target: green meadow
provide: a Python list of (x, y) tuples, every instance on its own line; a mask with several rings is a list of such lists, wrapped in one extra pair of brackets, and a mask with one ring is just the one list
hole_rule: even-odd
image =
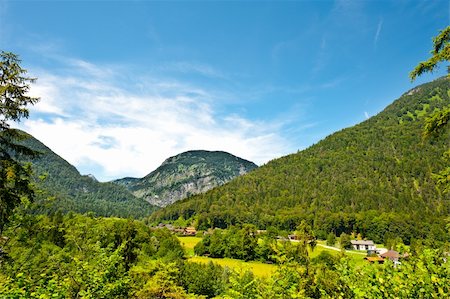
[[(189, 237), (179, 236), (178, 238), (186, 253), (186, 256), (189, 261), (199, 263), (207, 263), (211, 262), (237, 271), (242, 270), (249, 270), (259, 277), (266, 277), (271, 275), (271, 273), (275, 271), (277, 266), (275, 264), (271, 264), (255, 261), (248, 261), (248, 262), (241, 260), (226, 258), (213, 258), (202, 256), (195, 256), (194, 251), (195, 245), (200, 242), (203, 238), (187, 236)], [(341, 250), (323, 247), (324, 241), (319, 241), (315, 249), (310, 254), (311, 258), (314, 258), (318, 256), (323, 252), (327, 252), (335, 256), (341, 255)], [(353, 261), (356, 266), (366, 263), (364, 259), (367, 253), (363, 252), (351, 251), (348, 250), (344, 253)]]

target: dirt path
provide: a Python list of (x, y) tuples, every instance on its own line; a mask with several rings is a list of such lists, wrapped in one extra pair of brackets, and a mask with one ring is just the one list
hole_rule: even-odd
[[(337, 251), (341, 251), (341, 249), (331, 246), (320, 244), (319, 243), (315, 245), (320, 246), (328, 249)], [(346, 253), (350, 254), (367, 255), (367, 253), (365, 252), (358, 252), (350, 250), (345, 250)]]

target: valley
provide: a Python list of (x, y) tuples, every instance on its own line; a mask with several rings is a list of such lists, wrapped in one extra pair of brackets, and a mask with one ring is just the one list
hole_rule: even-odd
[[(448, 20), (447, 2), (389, 3), (340, 1), (315, 3), (306, 1), (254, 2), (215, 1), (211, 3), (141, 1), (88, 3), (83, 1), (26, 3), (6, 1), (0, 3), (0, 45), (24, 51), (32, 73), (37, 72), (41, 83), (23, 67), (19, 54), (0, 51), (0, 299), (90, 299), (94, 298), (173, 299), (294, 299), (450, 298), (450, 75), (437, 69), (437, 65), (450, 60), (450, 25), (433, 37), (432, 57), (410, 70), (408, 84), (402, 76), (420, 56), (422, 39), (443, 20)], [(414, 86), (410, 83), (425, 73), (432, 73)]]

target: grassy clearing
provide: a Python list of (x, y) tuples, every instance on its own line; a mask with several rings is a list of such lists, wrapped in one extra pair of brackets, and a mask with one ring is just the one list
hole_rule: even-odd
[(231, 269), (236, 270), (249, 270), (253, 272), (255, 276), (261, 277), (265, 277), (270, 276), (272, 272), (276, 270), (276, 265), (259, 262), (255, 261), (245, 262), (245, 261), (227, 258), (215, 258), (203, 257), (195, 256), (194, 251), (194, 246), (203, 239), (199, 237), (185, 237), (179, 236), (178, 238), (180, 242), (186, 251), (186, 255), (189, 261), (193, 262), (202, 263), (207, 263), (212, 262)]
[(194, 254), (194, 249), (195, 245), (201, 241), (202, 239), (201, 237), (183, 236), (178, 236), (178, 238), (181, 244), (185, 250), (186, 252), (186, 256), (188, 257), (192, 257), (196, 254)]
[(255, 261), (251, 261), (247, 262), (240, 260), (225, 258), (217, 258), (201, 257), (195, 256), (197, 257), (192, 257), (187, 260), (192, 262), (203, 263), (207, 263), (212, 262), (231, 269), (239, 271), (240, 270), (248, 270), (252, 272), (255, 276), (260, 277), (266, 277), (271, 275), (275, 271), (277, 266), (273, 264), (268, 264), (260, 262)]
[[(203, 239), (199, 237), (190, 237), (179, 236), (178, 238), (186, 252), (186, 256), (189, 261), (200, 263), (207, 263), (212, 262), (234, 270), (249, 270), (259, 277), (266, 277), (271, 275), (276, 269), (276, 265), (255, 261), (247, 262), (240, 260), (225, 258), (212, 258), (195, 256), (194, 251), (195, 245)], [(341, 255), (341, 250), (335, 250), (321, 246), (327, 243), (324, 241), (320, 240), (312, 253), (310, 251), (310, 257), (313, 258), (317, 257), (322, 252), (327, 252), (335, 256)], [(355, 264), (357, 266), (367, 263), (364, 259), (366, 252), (350, 251), (347, 250), (345, 253)]]
[[(317, 257), (322, 252), (327, 252), (335, 256), (337, 256), (341, 255), (341, 251), (338, 249), (332, 249), (324, 247), (322, 246), (326, 243), (324, 242), (318, 242), (318, 244), (315, 248), (313, 252), (310, 252), (310, 257), (313, 258)], [(361, 265), (366, 263), (367, 262), (363, 259), (366, 255), (366, 253), (365, 252), (353, 251), (346, 250), (345, 252), (346, 256), (350, 258), (355, 264), (356, 265)]]

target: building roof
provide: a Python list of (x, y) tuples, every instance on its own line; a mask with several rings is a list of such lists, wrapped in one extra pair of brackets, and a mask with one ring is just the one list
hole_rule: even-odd
[(381, 257), (386, 258), (398, 258), (402, 256), (396, 251), (392, 250), (388, 250), (388, 251), (380, 255)]
[(371, 240), (351, 240), (351, 244), (354, 245), (374, 245), (374, 242)]

